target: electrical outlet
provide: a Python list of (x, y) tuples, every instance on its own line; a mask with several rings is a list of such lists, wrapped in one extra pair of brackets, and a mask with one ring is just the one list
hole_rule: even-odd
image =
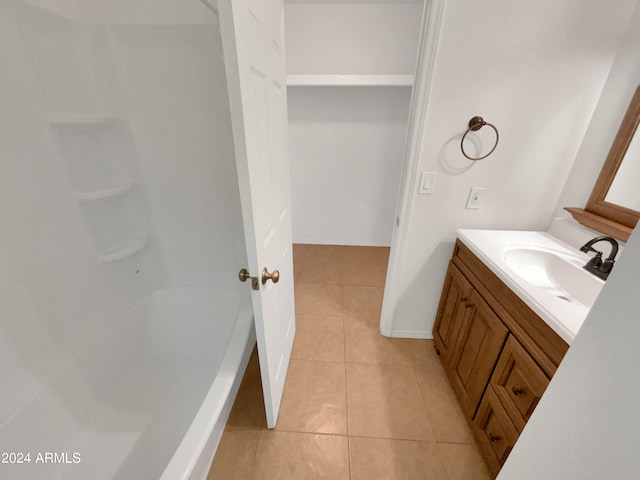
[(436, 172), (423, 171), (421, 174), (418, 193), (421, 194), (432, 194), (434, 190), (436, 174)]
[(481, 201), (485, 191), (485, 188), (476, 187), (472, 187), (467, 201), (466, 208), (469, 209), (474, 209), (479, 210)]

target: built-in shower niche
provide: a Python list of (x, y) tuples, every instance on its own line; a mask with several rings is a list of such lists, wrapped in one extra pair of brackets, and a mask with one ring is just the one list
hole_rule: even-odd
[(47, 116), (59, 142), (62, 155), (65, 159), (74, 190), (79, 193), (89, 194), (113, 188), (132, 181), (133, 175), (131, 164), (133, 153), (129, 132), (125, 124), (118, 117), (107, 115), (70, 115), (62, 114)]
[(91, 197), (86, 194), (75, 194), (79, 200), (96, 243), (97, 261), (103, 263), (119, 260), (137, 252), (146, 246), (148, 242), (148, 227), (146, 223), (146, 215), (143, 208), (144, 204), (139, 190), (132, 182), (126, 191), (119, 188), (113, 190), (114, 194), (109, 196)]
[(131, 136), (127, 124), (119, 117), (103, 114), (56, 114), (46, 116), (59, 143), (61, 153), (64, 158), (76, 199), (82, 209), (95, 242), (98, 264), (115, 261), (136, 253), (148, 244), (149, 230), (145, 208), (146, 203), (139, 186), (136, 182), (133, 168), (134, 150)]

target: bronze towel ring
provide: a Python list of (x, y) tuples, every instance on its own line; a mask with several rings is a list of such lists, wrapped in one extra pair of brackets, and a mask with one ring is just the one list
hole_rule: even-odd
[[(487, 157), (493, 153), (496, 148), (498, 144), (499, 138), (499, 134), (497, 129), (494, 125), (487, 122), (480, 116), (474, 116), (469, 122), (469, 127), (463, 135), (461, 141), (461, 149), (464, 156), (469, 159), (473, 161), (481, 160)], [(465, 138), (470, 131), (477, 131), (481, 129), (485, 125), (489, 126), (494, 130), (496, 135), (496, 139), (495, 143), (493, 147), (486, 155), (479, 157), (475, 158), (468, 155), (467, 154), (464, 149), (464, 142)]]

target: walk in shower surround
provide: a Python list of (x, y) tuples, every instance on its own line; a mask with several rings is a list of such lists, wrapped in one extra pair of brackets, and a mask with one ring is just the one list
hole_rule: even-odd
[[(3, 221), (0, 254), (0, 452), (31, 453), (31, 464), (0, 464), (0, 478), (24, 479), (91, 478), (158, 478), (168, 466), (173, 475), (207, 462), (197, 458), (211, 431), (221, 433), (215, 417), (225, 412), (225, 397), (233, 389), (251, 331), (250, 293), (236, 279), (237, 270), (246, 263), (223, 61), (216, 18), (196, 1), (75, 2), (68, 0), (41, 2), (47, 9), (20, 0), (6, 0), (0, 8), (0, 104), (4, 105), (0, 128), (0, 207)], [(56, 453), (63, 464), (36, 463), (37, 453)], [(184, 439), (180, 457), (170, 461)], [(209, 440), (208, 456), (218, 439)]]

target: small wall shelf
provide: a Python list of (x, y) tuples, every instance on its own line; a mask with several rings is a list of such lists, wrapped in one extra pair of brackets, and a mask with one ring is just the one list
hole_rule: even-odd
[(134, 181), (127, 181), (120, 184), (107, 188), (90, 192), (76, 192), (75, 195), (76, 199), (81, 202), (105, 199), (123, 195), (131, 191), (134, 185)]
[(144, 249), (149, 243), (149, 235), (137, 235), (126, 240), (123, 244), (120, 249), (111, 253), (98, 254), (97, 261), (101, 264), (113, 262), (130, 256)]
[(44, 118), (49, 122), (60, 149), (62, 156), (65, 160), (74, 189), (80, 195), (78, 199), (89, 199), (103, 198), (117, 194), (133, 177), (133, 171), (130, 164), (135, 155), (129, 130), (123, 119), (113, 115), (102, 113), (89, 114), (79, 113), (44, 113)]
[(104, 113), (92, 114), (64, 113), (49, 113), (43, 114), (43, 118), (51, 124), (54, 125), (90, 125), (113, 124), (119, 121), (119, 117), (109, 114)]
[(132, 136), (125, 118), (102, 112), (85, 113), (53, 112), (43, 114), (43, 118), (48, 122), (59, 145), (61, 155), (66, 164), (73, 188), (75, 200), (79, 203), (96, 248), (96, 259), (99, 264), (114, 262), (130, 256), (142, 250), (149, 242), (147, 218), (143, 193), (136, 185), (133, 165), (135, 154)]
[(414, 80), (414, 75), (341, 75), (319, 74), (289, 74), (287, 77), (287, 86), (407, 86), (412, 87)]

